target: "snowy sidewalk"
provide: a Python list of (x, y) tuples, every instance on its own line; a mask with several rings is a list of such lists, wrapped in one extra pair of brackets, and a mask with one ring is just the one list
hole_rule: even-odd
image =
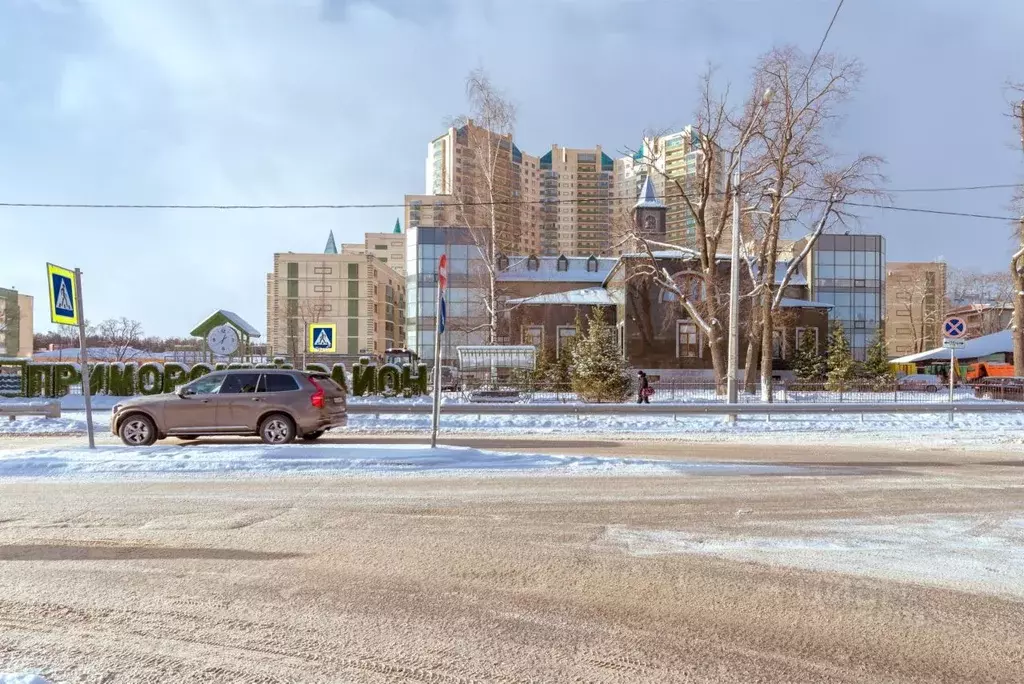
[(174, 475), (317, 473), (329, 473), (356, 476), (437, 475), (447, 476), (508, 474), (573, 475), (739, 475), (762, 474), (812, 475), (848, 473), (850, 468), (812, 467), (700, 461), (671, 461), (654, 459), (507, 453), (464, 447), (437, 447), (397, 445), (340, 444), (269, 446), (259, 444), (219, 445), (192, 444), (185, 446), (157, 446), (139, 449), (120, 446), (102, 446), (94, 450), (82, 447), (12, 450), (0, 451), (0, 478), (48, 478), (101, 479), (107, 477)]

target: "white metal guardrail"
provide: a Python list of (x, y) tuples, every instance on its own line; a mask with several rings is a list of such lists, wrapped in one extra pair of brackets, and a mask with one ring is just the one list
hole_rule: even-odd
[(42, 401), (18, 403), (0, 403), (0, 417), (7, 417), (12, 421), (19, 416), (27, 416), (31, 415), (52, 418), (59, 418), (61, 415), (61, 406), (58, 400), (51, 401)]
[[(959, 403), (923, 403), (889, 404), (850, 403), (836, 404), (723, 404), (654, 404), (646, 405), (624, 404), (515, 404), (468, 403), (442, 404), (440, 410), (442, 415), (617, 415), (754, 415), (758, 416), (828, 414), (914, 414), (1013, 413), (1024, 412), (1024, 403), (980, 402)], [(349, 404), (347, 410), (350, 415), (390, 414), (431, 415), (431, 404), (407, 404), (374, 402)]]

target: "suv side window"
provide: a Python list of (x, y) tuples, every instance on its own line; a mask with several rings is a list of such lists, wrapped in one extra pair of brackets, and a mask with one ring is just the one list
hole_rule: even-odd
[(293, 376), (286, 374), (263, 374), (259, 387), (259, 392), (279, 392), (294, 391), (299, 389), (299, 385)]
[(256, 391), (257, 385), (260, 375), (257, 373), (234, 373), (226, 376), (223, 384), (220, 390), (220, 394), (252, 393)]
[(185, 386), (186, 391), (193, 394), (202, 395), (217, 393), (225, 379), (225, 375), (213, 375), (200, 378)]

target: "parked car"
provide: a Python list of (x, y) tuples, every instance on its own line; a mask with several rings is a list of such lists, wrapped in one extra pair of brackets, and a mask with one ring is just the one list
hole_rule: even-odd
[(974, 392), (976, 398), (992, 400), (993, 399), (1020, 401), (1024, 401), (1024, 377), (1012, 377), (987, 377), (973, 384)]
[(898, 389), (903, 390), (937, 392), (944, 384), (939, 376), (931, 374), (911, 374), (898, 379), (897, 384)]
[(170, 436), (188, 440), (202, 436), (223, 435), (257, 435), (267, 444), (286, 444), (298, 437), (308, 441), (318, 439), (326, 430), (347, 425), (347, 398), (345, 390), (327, 374), (275, 369), (241, 369), (214, 372), (197, 379), (171, 393), (133, 398), (113, 406), (110, 430), (129, 446), (146, 446)]

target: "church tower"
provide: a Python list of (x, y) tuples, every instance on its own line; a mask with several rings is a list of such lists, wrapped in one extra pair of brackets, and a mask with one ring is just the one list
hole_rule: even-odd
[(633, 227), (635, 234), (647, 239), (664, 243), (667, 239), (667, 209), (664, 203), (658, 199), (652, 178), (648, 175), (645, 179), (641, 190), (639, 199), (633, 210)]

